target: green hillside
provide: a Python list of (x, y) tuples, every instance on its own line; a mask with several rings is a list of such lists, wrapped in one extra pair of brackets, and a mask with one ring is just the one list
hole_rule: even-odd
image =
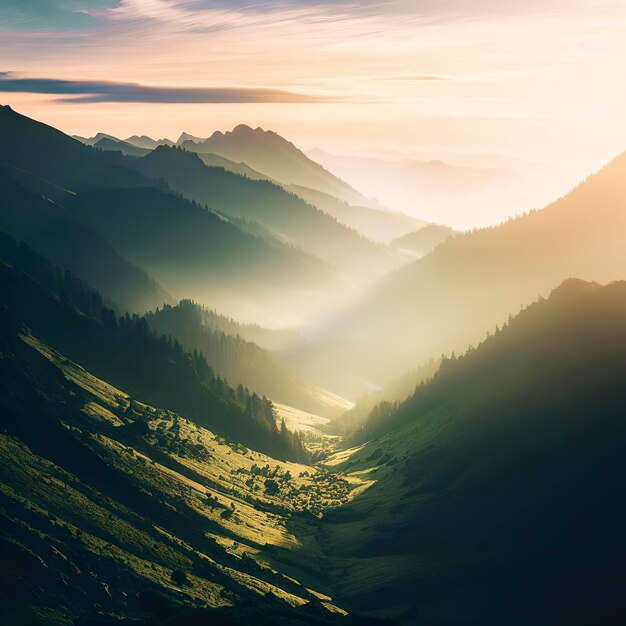
[[(5, 288), (0, 296), (0, 303), (6, 307), (11, 315), (24, 323), (54, 349), (142, 401), (175, 411), (203, 426), (263, 450), (270, 450), (278, 455), (297, 456), (301, 454), (299, 442), (278, 431), (271, 402), (242, 388), (235, 390), (213, 373), (202, 353), (187, 353), (172, 337), (161, 336), (151, 332), (145, 319), (127, 314), (119, 318), (109, 309), (80, 311), (75, 308), (76, 300), (63, 298), (76, 282), (74, 276), (54, 274), (51, 267), (44, 285), (4, 262), (0, 268), (0, 275)], [(98, 301), (97, 293), (82, 297), (86, 302)], [(47, 276), (41, 269), (37, 272), (40, 278)]]
[(338, 595), (348, 607), (396, 615), (425, 624), (493, 624), (618, 623), (625, 607), (622, 586), (624, 508), (618, 495), (626, 488), (623, 461), (626, 440), (624, 371), (626, 366), (626, 282), (599, 286), (570, 279), (546, 299), (528, 307), (494, 335), (462, 357), (446, 359), (437, 374), (397, 408), (373, 414), (364, 429), (354, 435), (354, 442), (369, 441), (363, 446), (338, 455), (331, 464), (374, 484), (345, 507), (327, 515), (317, 541), (327, 552)]
[(0, 320), (0, 542), (3, 566), (0, 576), (0, 618), (10, 626), (44, 624), (74, 625), (122, 623), (149, 625), (212, 623), (237, 625), (260, 624), (358, 625), (366, 622), (345, 617), (329, 598), (268, 566), (266, 559), (274, 547), (297, 546), (297, 539), (285, 528), (292, 511), (314, 507), (330, 506), (332, 501), (314, 494), (339, 494), (340, 484), (329, 483), (323, 474), (311, 467), (281, 462), (227, 441), (169, 411), (147, 405), (99, 379), (50, 348), (1, 309)]
[(210, 367), (219, 375), (231, 383), (240, 383), (259, 394), (266, 396), (277, 402), (284, 403), (321, 416), (330, 416), (338, 414), (346, 407), (339, 397), (335, 403), (329, 401), (329, 393), (287, 372), (276, 364), (266, 350), (236, 334), (231, 333), (238, 328), (232, 325), (229, 333), (218, 329), (219, 323), (215, 324), (216, 315), (187, 299), (174, 306), (167, 305), (144, 316), (149, 326), (159, 334), (171, 336), (176, 339), (188, 350), (196, 349), (204, 354)]

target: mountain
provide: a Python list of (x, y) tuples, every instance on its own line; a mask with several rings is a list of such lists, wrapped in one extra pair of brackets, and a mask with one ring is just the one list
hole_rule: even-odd
[[(62, 354), (140, 400), (174, 411), (205, 427), (253, 446), (260, 450), (271, 450), (278, 454), (299, 454), (297, 447), (290, 450), (281, 444), (271, 402), (243, 389), (236, 391), (213, 373), (202, 353), (186, 353), (176, 341), (151, 332), (145, 318), (125, 316), (118, 319), (109, 309), (77, 311), (75, 297), (68, 303), (65, 293), (71, 290), (77, 280), (72, 276), (62, 277), (60, 284), (47, 280), (47, 286), (9, 265), (3, 264), (0, 268), (0, 277), (7, 290), (0, 296), (0, 301), (14, 318), (24, 323), (40, 338)], [(97, 301), (99, 296), (95, 293), (81, 296), (81, 301)], [(85, 293), (85, 288), (80, 286), (79, 293)]]
[(454, 229), (442, 225), (429, 224), (418, 230), (404, 235), (392, 241), (390, 245), (398, 249), (405, 250), (420, 257), (430, 253), (440, 244), (456, 233)]
[[(14, 179), (14, 169), (0, 167), (0, 231), (4, 231), (16, 239), (25, 241), (58, 265), (73, 272), (96, 287), (110, 302), (123, 311), (144, 311), (167, 302), (169, 297), (158, 284), (141, 269), (122, 256), (108, 241), (89, 228), (73, 221), (65, 209), (57, 203), (71, 198), (71, 194), (36, 178), (35, 189), (49, 193), (49, 188), (58, 193), (56, 202), (30, 192)], [(23, 179), (32, 187), (32, 176), (16, 176)]]
[(106, 133), (99, 132), (92, 137), (82, 137), (77, 135), (73, 135), (72, 138), (86, 145), (93, 146), (97, 143), (102, 140), (109, 140), (115, 142), (119, 141), (118, 138)]
[(121, 154), (97, 150), (78, 141), (49, 126), (26, 117), (14, 111), (8, 106), (0, 106), (0, 132), (3, 140), (0, 144), (0, 161), (29, 172), (52, 183), (71, 189), (75, 182), (95, 171), (120, 164), (124, 161)]
[(201, 153), (195, 152), (204, 164), (210, 167), (219, 167), (228, 171), (253, 180), (265, 180), (275, 182), (269, 177), (253, 169), (245, 163), (238, 163), (214, 154)]
[[(554, 285), (571, 276), (602, 282), (621, 279), (626, 273), (626, 249), (623, 244), (626, 237), (626, 154), (622, 154), (571, 192), (540, 211), (534, 211), (495, 227), (456, 235), (437, 247), (431, 254), (396, 271), (384, 278), (350, 309), (325, 325), (328, 329), (307, 352), (291, 359), (292, 365), (305, 364), (297, 369), (309, 379), (349, 398), (345, 389), (331, 384), (332, 379), (347, 371), (379, 386), (419, 363), (452, 351), (464, 351), (468, 345), (480, 341), (486, 332), (541, 294), (547, 294)], [(338, 340), (343, 347), (340, 353), (331, 349)]]
[(387, 384), (384, 389), (379, 389), (365, 393), (356, 399), (355, 405), (345, 412), (335, 417), (325, 426), (324, 430), (335, 435), (347, 436), (352, 435), (360, 429), (364, 429), (366, 423), (376, 421), (378, 415), (386, 415), (413, 394), (418, 386), (431, 378), (438, 370), (441, 364), (441, 360), (432, 360), (407, 372)]
[[(325, 305), (329, 290), (339, 291), (340, 282), (327, 265), (279, 241), (269, 233), (263, 237), (247, 235), (224, 216), (219, 216), (173, 195), (160, 172), (144, 174), (139, 171), (139, 163), (146, 167), (151, 154), (143, 158), (125, 156), (118, 151), (103, 151), (83, 144), (50, 127), (18, 114), (4, 106), (0, 111), (0, 130), (6, 140), (0, 146), (0, 160), (34, 180), (69, 191), (50, 210), (68, 216), (74, 229), (78, 224), (89, 227), (90, 237), (97, 234), (119, 253), (133, 261), (154, 260), (153, 266), (140, 267), (151, 272), (154, 267), (165, 277), (176, 298), (190, 297), (245, 319), (258, 315), (265, 321), (285, 323), (300, 319), (303, 314), (311, 315)], [(182, 255), (172, 246), (167, 228), (172, 225), (171, 233), (181, 237), (190, 236), (189, 242), (179, 238), (174, 244), (182, 247)], [(74, 265), (72, 269), (95, 284), (106, 293), (106, 286)], [(219, 177), (219, 170), (206, 168), (194, 155), (171, 150), (197, 160), (201, 168)], [(83, 216), (74, 210), (77, 206), (86, 207), (91, 202), (95, 203), (98, 211), (86, 210)], [(236, 188), (241, 178), (235, 176), (232, 204), (242, 199)], [(115, 225), (104, 215), (110, 209), (118, 216)], [(40, 244), (9, 230), (15, 236), (25, 239), (36, 248)], [(213, 180), (210, 176), (200, 180), (200, 188)], [(117, 208), (106, 206), (105, 199), (119, 203)], [(152, 302), (151, 309), (163, 303), (162, 298)], [(160, 223), (154, 219), (157, 212), (165, 222)], [(365, 241), (365, 249), (372, 252), (373, 246)], [(218, 292), (224, 297), (219, 300), (212, 297)], [(175, 273), (182, 268), (186, 276)], [(391, 258), (382, 251), (383, 260)], [(101, 191), (104, 187), (110, 189), (108, 194)], [(52, 251), (45, 249), (44, 254), (50, 256)], [(185, 285), (191, 285), (190, 291), (185, 291)], [(119, 210), (123, 205), (128, 215)], [(125, 244), (124, 252), (117, 243)]]
[(276, 185), (266, 181), (251, 180), (219, 168), (207, 167), (196, 154), (179, 149), (160, 147), (136, 162), (135, 167), (144, 174), (154, 179), (164, 179), (172, 189), (223, 214), (256, 221), (269, 228), (279, 238), (333, 265), (341, 271), (352, 276), (370, 277), (373, 272), (384, 272), (397, 264), (396, 259), (383, 248), (374, 244), (354, 231), (340, 224), (334, 219)]
[(202, 138), (191, 135), (183, 131), (174, 145), (177, 147), (181, 147), (184, 143), (199, 144), (203, 142), (207, 139), (206, 138)]
[(173, 146), (174, 142), (166, 138), (155, 140), (145, 135), (137, 136), (139, 135), (134, 135), (122, 140), (125, 142), (144, 149), (151, 150), (155, 149), (158, 145), (164, 145)]
[(270, 306), (287, 293), (291, 294), (325, 288), (333, 281), (331, 270), (322, 263), (286, 246), (270, 245), (264, 240), (244, 233), (227, 220), (193, 202), (152, 188), (102, 189), (75, 195), (67, 205), (74, 219), (99, 233), (132, 261), (145, 268), (176, 298), (190, 297), (201, 302), (225, 302), (232, 308)]
[(215, 310), (202, 307), (202, 321), (204, 326), (213, 330), (240, 337), (247, 341), (254, 343), (269, 352), (278, 352), (288, 350), (303, 345), (306, 341), (303, 336), (294, 330), (278, 328), (267, 328), (257, 324), (244, 324), (228, 316), (219, 313)]
[(437, 158), (397, 158), (389, 159), (357, 157), (331, 154), (321, 150), (314, 150), (308, 153), (310, 157), (366, 195), (396, 210), (415, 215), (435, 224), (445, 224), (464, 229), (495, 224), (515, 213), (521, 213), (544, 205), (570, 187), (579, 177), (574, 169), (530, 162), (501, 155), (447, 155), (444, 160)]
[[(296, 542), (285, 526), (293, 512), (305, 514), (331, 506), (346, 483), (331, 482), (314, 467), (279, 461), (218, 436), (171, 411), (144, 404), (58, 353), (0, 306), (0, 553), (4, 562), (0, 576), (0, 618), (3, 624), (82, 626), (123, 622), (140, 626), (177, 626), (206, 623), (237, 626), (365, 625), (373, 622), (346, 617), (327, 595), (265, 564), (273, 551)], [(316, 494), (319, 503), (313, 509), (306, 496)]]
[(355, 440), (375, 439), (338, 457), (338, 467), (371, 482), (371, 486), (343, 508), (328, 513), (316, 531), (318, 543), (327, 554), (328, 573), (344, 606), (401, 617), (402, 622), (431, 626), (447, 624), (619, 624), (626, 609), (622, 566), (626, 553), (623, 529), (626, 518), (620, 495), (626, 487), (623, 462), (626, 446), (624, 371), (626, 367), (626, 282), (602, 286), (569, 279), (546, 299), (528, 307), (493, 336), (460, 358), (445, 359), (438, 373), (395, 410), (374, 416)]
[(374, 208), (366, 206), (355, 206), (319, 191), (295, 185), (289, 185), (284, 188), (298, 196), (314, 206), (337, 219), (337, 221), (359, 232), (366, 237), (379, 243), (387, 244), (397, 237), (426, 226), (427, 223), (419, 219), (397, 212), (393, 212), (380, 208)]
[(335, 416), (350, 404), (330, 393), (289, 373), (278, 366), (264, 349), (238, 335), (228, 334), (211, 326), (216, 314), (186, 299), (175, 306), (167, 305), (144, 316), (150, 328), (159, 334), (174, 337), (189, 351), (198, 350), (204, 354), (210, 367), (220, 376), (232, 384), (239, 383), (260, 395), (269, 397), (274, 401), (290, 405), (321, 416)]
[(245, 163), (238, 163), (214, 154), (195, 152), (204, 164), (211, 167), (221, 167), (226, 170), (253, 180), (265, 180), (281, 186), (287, 191), (297, 196), (314, 207), (335, 218), (338, 222), (355, 230), (367, 238), (380, 243), (388, 243), (398, 236), (425, 225), (422, 221), (400, 213), (394, 213), (381, 209), (359, 206), (354, 206), (335, 197), (317, 190), (293, 184), (282, 184), (278, 181), (253, 169)]
[(127, 142), (110, 138), (104, 137), (92, 144), (94, 148), (107, 151), (119, 151), (123, 154), (129, 156), (144, 156), (150, 152), (150, 149), (141, 148)]
[(293, 184), (317, 190), (357, 205), (365, 203), (365, 199), (354, 189), (309, 158), (293, 144), (274, 132), (259, 128), (253, 129), (245, 125), (240, 125), (225, 133), (217, 131), (204, 141), (194, 138), (189, 141), (179, 141), (178, 145), (190, 151), (217, 155), (238, 163), (243, 163), (286, 186)]

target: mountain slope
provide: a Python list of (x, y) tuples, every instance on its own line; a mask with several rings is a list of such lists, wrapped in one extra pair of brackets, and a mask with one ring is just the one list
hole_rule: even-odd
[(421, 257), (433, 251), (437, 246), (456, 233), (454, 229), (442, 225), (429, 224), (418, 230), (404, 235), (392, 241), (390, 245), (396, 248), (408, 251)]
[(119, 151), (123, 154), (129, 156), (144, 156), (150, 152), (150, 149), (141, 148), (127, 142), (110, 138), (104, 137), (93, 144), (93, 147), (105, 151)]
[(163, 179), (176, 191), (221, 213), (255, 221), (269, 228), (280, 238), (352, 275), (369, 275), (373, 272), (383, 272), (394, 266), (395, 260), (387, 251), (340, 224), (334, 219), (276, 185), (266, 181), (251, 180), (219, 168), (205, 166), (197, 155), (178, 149), (160, 147), (135, 163), (138, 170), (154, 179)]
[(353, 229), (369, 239), (381, 243), (387, 243), (399, 236), (426, 225), (422, 220), (402, 214), (364, 206), (355, 206), (326, 193), (300, 185), (290, 184), (282, 184), (278, 181), (253, 169), (245, 163), (236, 163), (222, 156), (195, 151), (206, 166), (214, 167), (222, 167), (226, 170), (254, 180), (265, 180), (281, 186), (287, 191), (297, 196), (316, 208), (333, 217), (340, 223)]
[[(330, 344), (333, 336), (350, 340), (350, 348), (333, 361), (339, 371), (354, 371), (371, 382), (383, 385), (385, 380), (443, 352), (462, 351), (470, 344), (479, 341), (489, 329), (505, 321), (510, 314), (570, 276), (602, 282), (620, 279), (626, 275), (626, 156), (624, 153), (569, 193), (541, 211), (533, 212), (495, 227), (457, 235), (443, 243), (429, 255), (385, 277), (371, 292), (332, 326), (325, 340)], [(306, 376), (327, 387), (326, 380), (318, 380), (308, 372)], [(324, 361), (323, 350), (318, 359)]]
[[(59, 188), (52, 186), (54, 190), (58, 190), (56, 202), (30, 192), (13, 179), (16, 170), (10, 168), (0, 169), (0, 228), (17, 239), (26, 241), (58, 265), (73, 272), (94, 286), (124, 311), (143, 311), (160, 305), (170, 299), (159, 285), (142, 270), (124, 258), (104, 239), (92, 230), (71, 220), (71, 216), (57, 203), (65, 201), (73, 196), (66, 191), (61, 194)], [(50, 195), (38, 178), (36, 188)], [(32, 184), (32, 178), (28, 176), (25, 184)]]
[(220, 376), (224, 378), (232, 384), (239, 383), (260, 395), (267, 396), (274, 401), (294, 406), (301, 410), (323, 416), (333, 416), (345, 409), (346, 404), (339, 399), (334, 403), (329, 402), (331, 394), (291, 374), (279, 367), (265, 350), (237, 335), (229, 334), (211, 327), (212, 313), (188, 300), (173, 307), (167, 305), (145, 316), (149, 326), (159, 334), (171, 336), (179, 341), (185, 349), (191, 351), (196, 349), (204, 354), (210, 367)]
[[(4, 262), (0, 267), (0, 276), (6, 288), (0, 296), (0, 301), (14, 318), (28, 325), (34, 333), (64, 355), (141, 400), (180, 413), (204, 427), (209, 427), (220, 434), (233, 437), (261, 450), (271, 450), (279, 454), (299, 454), (297, 445), (293, 450), (280, 439), (271, 402), (243, 390), (238, 394), (223, 381), (215, 376), (201, 353), (188, 354), (175, 342), (151, 333), (144, 318), (126, 316), (118, 320), (110, 310), (102, 310), (97, 318), (86, 315), (62, 300), (66, 287), (62, 284), (52, 291)], [(72, 276), (62, 279), (72, 284)]]
[(329, 267), (284, 245), (270, 245), (265, 240), (245, 234), (227, 220), (193, 202), (150, 188), (128, 189), (100, 189), (74, 196), (67, 205), (75, 220), (82, 222), (113, 243), (123, 254), (147, 270), (177, 298), (189, 297), (205, 303), (225, 303), (226, 310), (243, 309), (246, 303), (252, 306), (271, 306), (288, 293), (303, 292), (332, 284), (333, 277)]
[[(306, 492), (320, 492), (318, 471), (311, 467), (281, 462), (224, 440), (169, 411), (141, 403), (61, 356), (0, 308), (0, 552), (4, 562), (0, 578), (0, 618), (6, 626), (56, 624), (64, 626), (123, 622), (140, 626), (186, 625), (206, 622), (242, 626), (360, 624), (359, 619), (344, 619), (330, 599), (265, 565), (263, 560), (278, 546), (294, 545), (298, 540), (284, 529), (291, 511), (308, 509)], [(271, 467), (278, 488), (270, 493), (262, 488), (264, 478), (256, 469)], [(322, 481), (328, 494), (338, 490)], [(331, 505), (327, 496), (320, 504)]]
[(74, 139), (51, 127), (19, 114), (7, 106), (0, 106), (0, 132), (2, 139), (0, 146), (0, 160), (37, 175), (49, 181), (70, 188), (74, 182), (96, 170), (120, 163), (122, 158), (120, 154), (96, 150)]
[[(319, 293), (340, 289), (330, 267), (280, 242), (269, 234), (263, 238), (247, 235), (223, 218), (175, 197), (165, 182), (140, 173), (136, 168), (141, 159), (125, 156), (118, 152), (106, 152), (83, 144), (46, 125), (35, 122), (4, 107), (0, 111), (0, 132), (5, 140), (0, 146), (0, 160), (9, 164), (13, 172), (26, 172), (30, 184), (35, 180), (69, 192), (55, 199), (61, 206), (52, 208), (60, 215), (78, 205), (84, 206), (91, 197), (102, 211), (117, 211), (115, 225), (102, 214), (100, 238), (107, 229), (104, 245), (112, 245), (131, 260), (154, 260), (154, 264), (144, 269), (158, 268), (168, 280), (178, 298), (191, 297), (244, 319), (259, 316), (266, 322), (292, 323), (303, 315), (313, 315), (326, 301)], [(83, 216), (72, 210), (73, 229), (93, 218), (93, 211)], [(242, 178), (234, 177), (232, 204), (243, 200), (236, 189)], [(86, 236), (84, 249), (74, 256), (78, 263), (91, 249)], [(189, 240), (168, 241), (168, 227), (175, 236), (189, 235)], [(144, 200), (146, 196), (164, 222), (160, 224)], [(114, 199), (118, 207), (107, 207), (104, 197)], [(150, 309), (163, 303), (161, 299), (151, 301)], [(96, 283), (97, 275), (80, 275)], [(129, 246), (122, 251), (117, 244), (118, 240)], [(64, 253), (63, 242), (59, 240), (58, 253)], [(129, 215), (120, 213), (119, 206), (124, 206)], [(224, 298), (217, 300), (213, 297), (218, 291)], [(45, 243), (54, 244), (54, 237), (48, 237)], [(67, 261), (60, 256), (53, 259), (60, 263)], [(81, 274), (81, 269), (72, 264), (71, 268)], [(108, 294), (101, 281), (97, 286)], [(46, 249), (44, 253), (53, 257), (53, 251)], [(9, 231), (22, 239), (26, 235)], [(36, 248), (41, 243), (29, 240)], [(136, 308), (119, 301), (123, 307)], [(109, 187), (109, 196), (101, 191)], [(148, 238), (158, 234), (154, 242)], [(373, 247), (365, 241), (366, 249)], [(198, 161), (200, 168), (209, 171)], [(162, 247), (155, 249), (155, 241)]]
[(426, 226), (428, 224), (422, 220), (403, 214), (366, 206), (356, 206), (319, 191), (296, 185), (289, 185), (284, 188), (302, 198), (309, 203), (335, 218), (341, 223), (356, 230), (373, 241), (387, 244), (397, 237)]
[(261, 128), (253, 129), (245, 125), (240, 125), (225, 133), (217, 131), (209, 138), (200, 142), (189, 141), (179, 144), (186, 150), (219, 155), (237, 163), (245, 163), (252, 168), (283, 184), (294, 184), (318, 190), (346, 201), (358, 204), (363, 203), (364, 199), (357, 191), (310, 159), (293, 144), (272, 131), (265, 131)]
[(338, 457), (338, 466), (375, 483), (349, 505), (325, 517), (324, 532), (317, 534), (329, 557), (338, 595), (351, 607), (404, 615), (404, 619), (426, 625), (461, 624), (618, 624), (626, 607), (622, 589), (626, 543), (622, 531), (626, 516), (619, 494), (626, 488), (623, 460), (626, 448), (624, 371), (626, 367), (626, 282), (611, 284), (605, 287), (570, 279), (547, 299), (530, 306), (492, 337), (460, 359), (447, 359), (437, 374), (394, 412), (374, 415), (358, 439), (377, 437), (364, 447)]
[(166, 138), (156, 140), (144, 135), (139, 136), (134, 135), (122, 140), (125, 142), (136, 146), (144, 149), (151, 150), (155, 149), (158, 145), (166, 145), (173, 146), (174, 142)]

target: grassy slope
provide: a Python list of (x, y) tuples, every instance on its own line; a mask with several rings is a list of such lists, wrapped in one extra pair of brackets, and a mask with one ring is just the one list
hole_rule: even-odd
[[(285, 525), (294, 509), (320, 511), (349, 497), (350, 483), (329, 480), (325, 473), (312, 467), (280, 462), (220, 438), (173, 413), (142, 404), (82, 369), (3, 315), (0, 367), (2, 433), (0, 442), (0, 548), (5, 558), (0, 584), (0, 606), (7, 624), (9, 619), (66, 624), (75, 616), (117, 616), (145, 618), (154, 611), (164, 615), (167, 607), (219, 607), (249, 603), (273, 606), (264, 594), (279, 598), (275, 615), (289, 614), (283, 623), (326, 623), (334, 609), (328, 597), (315, 593), (263, 564), (273, 547), (292, 548), (300, 543)], [(304, 619), (287, 611), (320, 597), (328, 609), (304, 614)], [(264, 483), (268, 472), (278, 487), (275, 494), (266, 493)], [(188, 582), (182, 584), (171, 581), (172, 570), (183, 570)]]

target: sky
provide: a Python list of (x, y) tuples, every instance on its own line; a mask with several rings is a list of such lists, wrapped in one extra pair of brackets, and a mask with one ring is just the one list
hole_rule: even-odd
[(500, 153), (542, 162), (596, 166), (626, 148), (626, 0), (263, 0), (0, 0), (0, 101), (72, 134), (92, 135), (101, 130), (122, 137), (134, 134), (176, 138), (183, 130), (199, 137), (243, 123), (275, 130), (306, 149), (319, 148), (341, 154), (399, 157), (436, 158), (451, 154)]

